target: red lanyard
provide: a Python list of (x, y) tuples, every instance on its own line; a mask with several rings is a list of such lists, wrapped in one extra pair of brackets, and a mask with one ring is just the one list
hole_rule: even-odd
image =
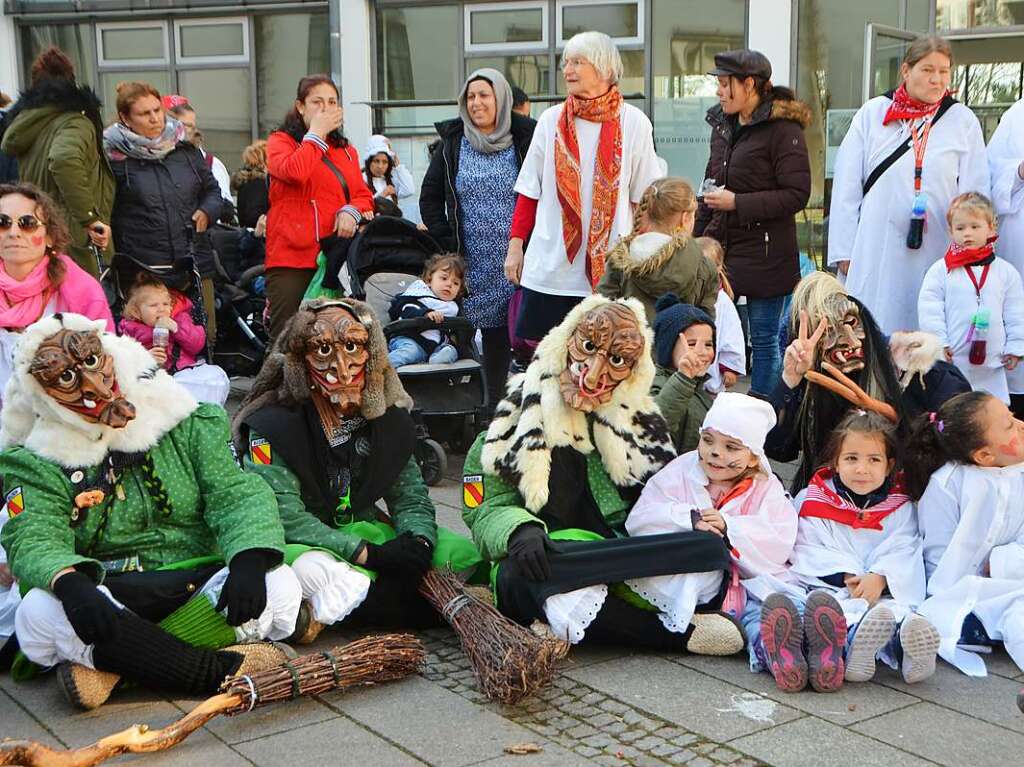
[(915, 160), (914, 185), (915, 194), (919, 194), (922, 186), (922, 176), (924, 156), (932, 124), (930, 117), (922, 125), (916, 126), (911, 122), (910, 129), (914, 152)]
[(981, 299), (981, 291), (985, 285), (991, 264), (986, 264), (983, 268), (982, 274), (979, 282), (975, 276), (973, 270), (973, 266), (969, 265), (965, 266), (965, 269), (975, 289), (977, 298), (980, 305)]

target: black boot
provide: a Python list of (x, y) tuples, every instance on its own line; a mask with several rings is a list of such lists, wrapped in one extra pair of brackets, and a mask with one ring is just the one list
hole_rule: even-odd
[(243, 662), (243, 655), (235, 652), (209, 650), (193, 646), (168, 633), (158, 626), (130, 613), (122, 614), (119, 635), (115, 640), (94, 645), (93, 662), (96, 669), (117, 674), (151, 689), (190, 695), (203, 695), (215, 692), (226, 677), (234, 673)]

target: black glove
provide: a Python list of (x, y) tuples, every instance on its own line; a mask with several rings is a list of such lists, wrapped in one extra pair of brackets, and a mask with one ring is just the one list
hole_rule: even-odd
[(232, 626), (239, 626), (247, 621), (258, 618), (265, 609), (267, 601), (265, 576), (268, 569), (268, 558), (262, 551), (257, 549), (249, 549), (236, 554), (230, 562), (228, 576), (215, 609), (218, 613), (227, 607), (227, 623)]
[(121, 611), (103, 592), (99, 591), (91, 579), (83, 573), (74, 571), (60, 577), (53, 583), (53, 592), (61, 603), (72, 627), (79, 638), (87, 645), (110, 641), (118, 637), (120, 627), (119, 622)]
[(383, 572), (400, 572), (415, 576), (423, 576), (432, 565), (432, 549), (426, 541), (415, 537), (409, 531), (381, 545), (366, 543), (366, 568)]
[(515, 561), (521, 571), (530, 581), (545, 581), (552, 574), (546, 551), (549, 541), (547, 534), (543, 528), (535, 524), (525, 524), (518, 527), (512, 534), (509, 539), (507, 548), (509, 557)]

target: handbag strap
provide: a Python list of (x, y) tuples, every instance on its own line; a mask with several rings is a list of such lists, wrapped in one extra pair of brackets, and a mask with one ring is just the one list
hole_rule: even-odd
[(348, 184), (341, 170), (334, 164), (326, 153), (322, 157), (322, 161), (325, 163), (341, 184), (345, 199), (345, 203), (349, 204), (351, 200), (351, 196)]
[[(864, 183), (862, 189), (862, 197), (866, 195), (884, 173), (904, 155), (913, 146), (913, 139), (911, 135), (905, 142), (901, 144), (875, 167)], [(958, 103), (956, 99), (947, 95), (931, 120), (932, 127), (952, 105)]]

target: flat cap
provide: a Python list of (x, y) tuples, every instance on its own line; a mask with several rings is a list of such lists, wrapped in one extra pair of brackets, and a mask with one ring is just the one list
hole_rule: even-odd
[(715, 67), (708, 74), (716, 76), (757, 77), (770, 80), (772, 73), (772, 67), (767, 57), (759, 51), (747, 49), (738, 49), (717, 54), (714, 58)]

